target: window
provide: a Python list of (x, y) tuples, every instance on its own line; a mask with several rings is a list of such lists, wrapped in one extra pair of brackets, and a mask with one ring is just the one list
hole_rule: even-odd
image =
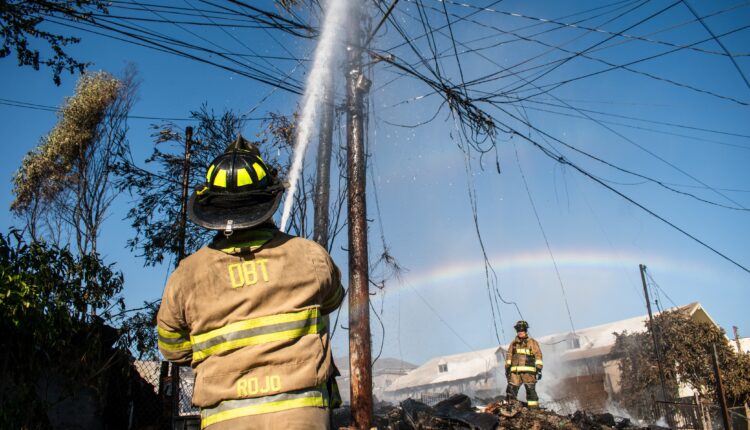
[(448, 367), (447, 364), (439, 364), (438, 367), (439, 373), (444, 373), (448, 371)]

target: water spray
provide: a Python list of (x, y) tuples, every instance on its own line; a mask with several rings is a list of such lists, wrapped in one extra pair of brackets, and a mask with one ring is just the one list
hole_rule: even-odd
[(280, 225), (281, 231), (286, 231), (303, 163), (304, 156), (311, 137), (316, 129), (315, 122), (319, 108), (325, 92), (325, 85), (332, 72), (337, 56), (334, 49), (340, 42), (346, 32), (342, 31), (345, 27), (348, 8), (348, 0), (329, 0), (327, 10), (322, 27), (322, 32), (315, 51), (312, 69), (307, 80), (305, 92), (303, 99), (303, 108), (298, 125), (293, 154), (293, 159), (288, 178), (290, 187), (285, 198)]

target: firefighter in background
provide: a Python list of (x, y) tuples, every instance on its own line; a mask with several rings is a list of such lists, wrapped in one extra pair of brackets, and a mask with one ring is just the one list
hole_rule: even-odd
[(189, 217), (198, 225), (218, 232), (213, 241), (182, 261), (168, 279), (157, 318), (159, 348), (165, 357), (174, 363), (192, 366), (196, 374), (192, 403), (201, 408), (201, 427), (213, 430), (236, 429), (330, 429), (329, 410), (340, 403), (334, 377), (336, 372), (331, 353), (328, 315), (340, 306), (344, 296), (339, 270), (324, 248), (313, 242), (280, 232), (271, 219), (279, 204), (284, 188), (275, 171), (268, 168), (256, 147), (240, 136), (208, 168), (205, 185), (199, 187), (189, 200)]
[(510, 344), (507, 353), (505, 367), (506, 377), (508, 381), (506, 392), (507, 399), (516, 399), (521, 384), (524, 384), (526, 388), (527, 403), (529, 407), (538, 407), (538, 396), (535, 387), (537, 381), (541, 380), (543, 363), (541, 350), (537, 341), (528, 336), (528, 323), (522, 320), (517, 322), (514, 327), (517, 333), (516, 337)]

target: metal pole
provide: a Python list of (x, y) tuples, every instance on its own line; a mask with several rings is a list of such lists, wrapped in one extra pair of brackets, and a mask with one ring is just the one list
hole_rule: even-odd
[(185, 130), (185, 145), (183, 165), (182, 186), (181, 204), (182, 202), (179, 230), (179, 238), (177, 266), (180, 262), (185, 256), (186, 226), (189, 183), (189, 177), (191, 149), (193, 128), (189, 126)]
[(362, 5), (360, 0), (353, 0), (351, 4), (351, 25), (349, 30), (347, 46), (348, 55), (347, 88), (347, 131), (348, 149), (347, 153), (348, 193), (349, 280), (349, 337), (352, 426), (359, 430), (367, 430), (371, 428), (372, 416), (371, 339), (369, 317), (369, 290), (366, 205), (366, 152), (364, 142), (364, 97), (369, 88), (369, 84), (362, 72), (361, 53), (361, 43), (363, 38), (362, 19)]
[[(640, 273), (645, 297), (649, 319), (649, 324), (651, 333), (657, 362), (659, 371), (659, 375), (663, 400), (668, 402), (663, 366), (660, 350), (658, 347), (658, 343), (656, 333), (656, 328), (654, 324), (651, 306), (645, 275), (646, 266), (642, 264), (639, 264)], [(671, 428), (672, 426), (671, 414), (667, 414), (667, 420)]]
[(718, 356), (716, 348), (716, 343), (712, 344), (713, 354), (713, 363), (715, 376), (717, 383), (717, 395), (721, 410), (725, 430), (731, 430), (731, 425), (729, 415), (729, 411), (727, 406), (724, 388), (719, 366)]
[(172, 421), (172, 429), (177, 429), (177, 422), (179, 418), (180, 392), (180, 366), (172, 363), (171, 370), (172, 398), (172, 408), (171, 413)]
[(737, 348), (737, 350), (738, 354), (742, 354), (744, 352), (742, 350), (737, 326), (733, 326), (733, 332), (735, 339), (734, 338)]
[(314, 239), (318, 244), (328, 249), (329, 207), (330, 183), (330, 171), (332, 147), (334, 112), (334, 99), (333, 75), (331, 72), (325, 84), (320, 122), (319, 141), (317, 160), (317, 167), (314, 203), (314, 229), (313, 233)]
[(159, 376), (160, 384), (160, 397), (162, 404), (162, 408), (160, 420), (160, 430), (166, 430), (171, 429), (172, 419), (172, 406), (173, 408), (171, 379), (169, 376), (170, 363), (166, 361), (162, 361), (160, 367), (160, 372)]

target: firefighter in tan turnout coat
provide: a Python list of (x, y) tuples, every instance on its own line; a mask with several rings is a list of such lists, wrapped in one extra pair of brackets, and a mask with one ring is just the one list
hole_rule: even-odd
[(525, 385), (526, 391), (527, 403), (529, 407), (538, 407), (538, 396), (535, 387), (538, 380), (541, 380), (543, 363), (541, 350), (537, 341), (529, 337), (527, 331), (529, 326), (526, 321), (518, 321), (514, 327), (518, 334), (509, 346), (507, 353), (505, 367), (506, 376), (508, 381), (506, 392), (508, 399), (516, 399), (521, 384)]
[(205, 185), (196, 190), (189, 200), (189, 214), (192, 221), (206, 228), (220, 231), (214, 240), (181, 262), (168, 281), (157, 317), (159, 347), (165, 357), (178, 364), (190, 364), (196, 372), (193, 403), (201, 408), (201, 427), (212, 430), (235, 429), (330, 429), (328, 409), (340, 403), (334, 377), (336, 373), (331, 354), (328, 314), (340, 307), (344, 294), (339, 271), (326, 251), (316, 243), (280, 232), (270, 220), (279, 204), (283, 186), (261, 158), (258, 149), (240, 136), (209, 167)]

